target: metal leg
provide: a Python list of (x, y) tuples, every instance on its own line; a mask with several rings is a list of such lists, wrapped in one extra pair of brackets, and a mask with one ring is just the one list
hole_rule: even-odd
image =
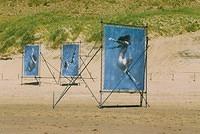
[(54, 109), (55, 107), (61, 100), (71, 87), (72, 85), (71, 84), (73, 84), (81, 75), (85, 70), (87, 67), (98, 53), (99, 52), (101, 48), (100, 47), (90, 59), (83, 69), (81, 70), (78, 76), (73, 79), (71, 80), (73, 81), (71, 81), (69, 86), (65, 87), (65, 90), (64, 88), (63, 92), (55, 103), (54, 105)]
[[(88, 73), (91, 79), (94, 81), (94, 79), (91, 74), (91, 73), (88, 69), (87, 67), (86, 70)], [(85, 63), (81, 57), (80, 58), (81, 60), (84, 66), (85, 66)]]
[(83, 81), (90, 92), (92, 96), (93, 98), (94, 96), (94, 98), (98, 105), (99, 104), (100, 104), (97, 98), (94, 94), (89, 86), (83, 78), (81, 76), (82, 81)]
[(142, 93), (140, 95), (140, 107), (142, 107), (143, 101), (143, 90)]
[(21, 85), (23, 85), (23, 76), (21, 76)]
[(43, 59), (43, 60), (45, 63), (47, 67), (53, 78), (57, 85), (59, 83), (57, 82), (55, 77), (48, 64), (47, 63), (47, 62), (42, 53), (41, 54), (41, 55)]

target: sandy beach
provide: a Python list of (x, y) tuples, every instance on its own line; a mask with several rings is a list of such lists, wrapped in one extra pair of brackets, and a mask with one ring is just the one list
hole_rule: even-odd
[[(56, 85), (53, 79), (41, 79), (41, 85), (21, 85), (22, 55), (13, 56), (13, 60), (0, 60), (0, 134), (91, 134), (123, 134), (144, 134), (148, 133), (155, 134), (200, 134), (200, 128), (200, 63), (199, 54), (200, 46), (200, 31), (193, 33), (189, 33), (173, 37), (160, 37), (149, 41), (148, 60), (148, 102), (151, 107), (111, 108), (98, 109), (97, 104), (92, 96), (81, 80), (79, 86), (72, 87), (55, 109), (52, 108), (53, 98), (53, 91), (57, 99), (65, 87), (64, 86)], [(100, 56), (99, 53), (88, 67), (96, 81), (88, 79), (86, 81), (99, 100), (100, 62)], [(106, 104), (139, 104), (139, 94), (113, 94)], [(48, 62), (52, 64), (59, 70), (60, 64), (59, 56), (60, 50), (50, 50), (42, 47), (43, 53)], [(51, 76), (42, 60), (41, 71), (41, 76), (46, 77)], [(57, 79), (58, 77), (58, 72), (52, 69)], [(86, 53), (89, 48), (83, 48), (82, 51)], [(84, 72), (84, 77), (89, 77), (87, 72)]]

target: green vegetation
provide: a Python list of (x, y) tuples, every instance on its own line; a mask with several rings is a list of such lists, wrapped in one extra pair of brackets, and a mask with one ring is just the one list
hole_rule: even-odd
[(199, 0), (122, 0), (27, 0), (26, 2), (23, 0), (0, 0), (0, 55), (4, 54), (8, 54), (21, 52), (23, 46), (29, 43), (41, 42), (51, 48), (58, 48), (61, 43), (65, 41), (73, 41), (79, 38), (89, 42), (96, 41), (100, 41), (101, 24), (100, 23), (101, 17), (106, 22), (134, 25), (148, 25), (150, 38), (161, 36), (171, 36), (188, 32), (192, 32), (200, 30), (200, 4)]

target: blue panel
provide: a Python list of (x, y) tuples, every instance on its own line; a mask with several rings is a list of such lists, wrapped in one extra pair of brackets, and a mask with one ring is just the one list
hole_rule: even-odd
[(34, 77), (39, 75), (39, 60), (40, 50), (38, 45), (29, 45), (25, 46), (24, 52), (23, 63), (24, 63), (23, 66), (23, 72), (24, 76), (30, 77)]
[(65, 76), (63, 77), (70, 76), (76, 76), (78, 75), (79, 59), (79, 45), (73, 44), (69, 44), (67, 45), (63, 45), (62, 53), (62, 57), (61, 72), (61, 76)]
[(124, 26), (114, 25), (110, 25), (106, 24), (108, 25), (104, 25), (104, 65), (104, 90), (109, 91), (114, 90), (121, 91), (140, 90), (144, 90), (145, 65), (145, 53), (146, 45), (145, 40), (146, 42), (146, 37), (145, 28), (139, 28)]

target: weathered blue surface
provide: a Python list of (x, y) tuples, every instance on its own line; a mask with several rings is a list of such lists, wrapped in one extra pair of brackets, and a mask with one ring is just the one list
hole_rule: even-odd
[(61, 66), (61, 76), (65, 76), (63, 77), (70, 76), (76, 76), (78, 75), (79, 65), (79, 45), (75, 44), (66, 44), (68, 45), (63, 45), (62, 51), (62, 55), (61, 60), (62, 61)]
[(27, 47), (26, 45), (24, 49), (23, 64), (23, 75), (29, 77), (34, 77), (39, 76), (39, 67), (40, 49), (38, 45), (27, 45)]
[(146, 37), (145, 28), (138, 28), (125, 26), (111, 25), (106, 24), (105, 26), (104, 24), (104, 53), (105, 51), (104, 58), (104, 90), (110, 91), (113, 90), (127, 91), (134, 90), (144, 90), (145, 67), (145, 61)]

